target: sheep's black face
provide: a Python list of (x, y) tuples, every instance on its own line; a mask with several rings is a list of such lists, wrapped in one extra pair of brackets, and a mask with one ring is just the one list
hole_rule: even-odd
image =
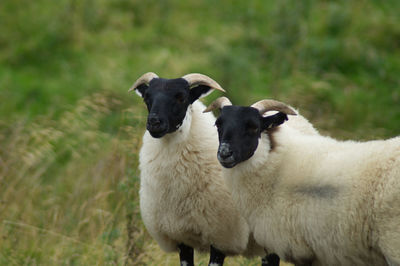
[(254, 153), (258, 145), (258, 140), (260, 137), (262, 126), (262, 118), (255, 108), (235, 106), (225, 106), (221, 111), (220, 115), (216, 121), (216, 125), (218, 129), (219, 141), (220, 143), (217, 156), (221, 165), (227, 168), (232, 168), (237, 164), (250, 158)]
[(266, 117), (261, 116), (258, 110), (252, 107), (230, 106), (223, 107), (219, 116), (216, 121), (216, 125), (218, 129), (219, 141), (220, 143), (217, 156), (220, 163), (226, 168), (231, 168), (242, 162), (247, 160), (252, 157), (257, 148), (261, 133), (265, 130), (276, 126), (284, 122), (287, 118), (286, 114), (280, 113)]
[(201, 95), (210, 90), (210, 87), (201, 85), (194, 88), (190, 89), (187, 81), (181, 78), (175, 79), (169, 79), (155, 78), (150, 81), (149, 85), (143, 84), (136, 89), (143, 98), (149, 112), (146, 127), (153, 138), (160, 138), (169, 133), (176, 131), (181, 126), (186, 114), (188, 106), (198, 99)]

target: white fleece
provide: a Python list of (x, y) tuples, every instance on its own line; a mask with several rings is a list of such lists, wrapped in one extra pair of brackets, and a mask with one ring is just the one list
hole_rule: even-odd
[[(282, 259), (296, 263), (303, 263), (313, 261), (313, 265), (400, 265), (400, 137), (387, 140), (363, 142), (339, 141), (316, 134), (307, 134), (308, 130), (297, 130), (285, 123), (270, 136), (264, 133), (253, 157), (231, 169), (224, 169), (223, 174), (230, 188), (237, 207), (246, 219), (257, 243), (269, 251), (278, 254)], [(270, 150), (272, 140), (275, 148)]]

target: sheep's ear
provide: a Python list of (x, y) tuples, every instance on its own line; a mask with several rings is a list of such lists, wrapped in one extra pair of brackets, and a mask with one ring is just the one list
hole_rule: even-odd
[(189, 100), (191, 104), (197, 100), (198, 99), (204, 97), (208, 95), (212, 92), (213, 88), (209, 87), (211, 86), (203, 85), (199, 85), (190, 89), (189, 98)]
[(282, 124), (286, 121), (288, 120), (288, 119), (287, 115), (281, 112), (277, 112), (279, 113), (270, 116), (264, 117), (262, 119), (262, 131), (265, 130), (274, 128)]
[(143, 98), (143, 97), (145, 93), (145, 92), (149, 87), (148, 85), (143, 83), (143, 84), (140, 85), (133, 90), (136, 92), (137, 96), (138, 95)]

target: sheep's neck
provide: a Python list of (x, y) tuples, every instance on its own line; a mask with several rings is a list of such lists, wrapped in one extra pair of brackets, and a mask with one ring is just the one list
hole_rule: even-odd
[[(270, 160), (275, 161), (274, 157), (275, 155), (273, 151), (270, 151), (269, 137), (267, 134), (263, 134), (258, 147), (253, 157), (246, 161), (231, 169), (226, 169), (225, 175), (228, 183), (230, 183), (232, 191), (235, 195), (239, 205), (242, 205), (241, 209), (246, 212), (249, 210), (245, 206), (253, 206), (255, 201), (260, 203), (261, 199), (264, 203), (273, 200), (275, 186), (279, 180), (276, 179), (279, 168), (280, 167)], [(250, 212), (247, 216), (251, 216)]]

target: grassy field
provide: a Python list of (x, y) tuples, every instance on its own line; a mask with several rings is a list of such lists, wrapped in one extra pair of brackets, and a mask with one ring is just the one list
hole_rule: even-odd
[[(294, 1), (185, 1), (89, 0), (85, 1), (69, 0), (1, 0), (0, 5), (0, 265), (121, 265), (127, 263), (135, 265), (177, 265), (177, 254), (164, 254), (147, 233), (141, 221), (138, 203), (139, 174), (137, 168), (138, 155), (147, 111), (140, 99), (126, 90), (143, 72), (152, 71), (166, 78), (178, 77), (191, 72), (208, 74), (220, 83), (234, 103), (245, 105), (263, 98), (275, 98), (295, 106), (322, 132), (340, 139), (366, 140), (400, 135), (400, 2), (395, 0), (381, 1)], [(259, 265), (258, 260), (229, 258), (226, 265)], [(206, 266), (208, 257), (196, 255), (196, 261)], [(208, 103), (220, 94), (214, 93), (204, 100)]]

